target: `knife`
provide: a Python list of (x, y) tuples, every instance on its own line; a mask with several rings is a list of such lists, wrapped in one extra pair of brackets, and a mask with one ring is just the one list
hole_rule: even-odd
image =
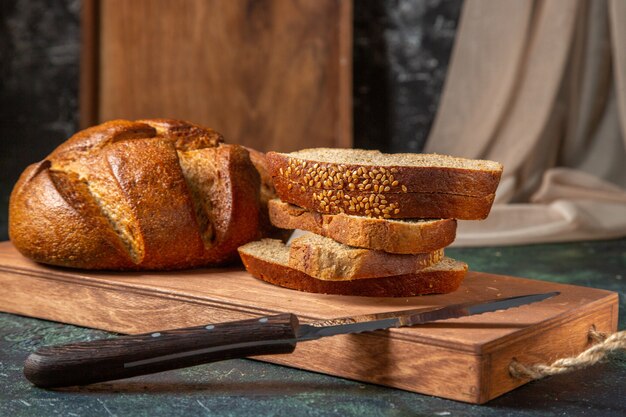
[(29, 381), (38, 386), (49, 388), (89, 384), (125, 378), (224, 360), (251, 356), (290, 353), (294, 351), (297, 343), (343, 334), (357, 333), (409, 326), (509, 309), (555, 297), (559, 291), (443, 306), (439, 308), (405, 310), (334, 319), (300, 325), (296, 315), (288, 313), (259, 318), (112, 338), (40, 348), (26, 359), (23, 373)]

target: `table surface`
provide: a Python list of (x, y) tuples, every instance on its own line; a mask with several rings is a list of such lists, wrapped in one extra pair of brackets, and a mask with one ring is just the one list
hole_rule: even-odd
[[(467, 404), (250, 360), (235, 360), (85, 387), (51, 391), (33, 387), (22, 375), (22, 365), (26, 356), (39, 346), (95, 339), (109, 334), (100, 331), (0, 313), (0, 416), (263, 416), (322, 416), (326, 415), (357, 416), (536, 416), (626, 416), (626, 354), (618, 353), (608, 361), (585, 370), (533, 382), (481, 406)], [(475, 270), (518, 276), (606, 289), (620, 293), (620, 330), (626, 329), (626, 239), (621, 240), (504, 247), (447, 249), (448, 255), (466, 262)]]

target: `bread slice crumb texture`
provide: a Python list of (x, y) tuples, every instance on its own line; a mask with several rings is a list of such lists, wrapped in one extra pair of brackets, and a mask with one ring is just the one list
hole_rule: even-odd
[(443, 250), (441, 249), (432, 252), (413, 255), (406, 255), (392, 254), (381, 251), (352, 247), (319, 235), (308, 233), (292, 241), (290, 247), (289, 266), (318, 279), (335, 281), (374, 278), (414, 273), (438, 262), (443, 258)]
[(413, 254), (429, 252), (446, 247), (454, 241), (456, 234), (457, 222), (453, 219), (416, 219), (402, 220), (371, 218), (346, 214), (338, 214), (334, 215), (317, 213), (282, 201), (278, 199), (273, 199), (268, 203), (270, 220), (275, 226), (287, 229), (300, 229), (331, 238), (341, 243), (352, 246), (400, 254)]
[(444, 258), (438, 263), (415, 273), (378, 278), (343, 281), (333, 281), (317, 279), (289, 266), (289, 248), (279, 240), (266, 239), (249, 243), (240, 247), (239, 252), (242, 260), (248, 272), (255, 277), (271, 284), (300, 291), (318, 293), (357, 296), (380, 297), (408, 297), (420, 295), (447, 293), (457, 290), (461, 284), (467, 272), (467, 264), (448, 258)]
[(469, 159), (437, 154), (402, 153), (386, 154), (376, 150), (348, 149), (322, 148), (312, 148), (298, 151), (283, 155), (304, 160), (315, 161), (337, 164), (342, 164), (349, 163), (354, 165), (377, 166), (399, 166), (422, 167), (459, 168), (471, 170), (481, 170), (496, 171), (501, 170), (502, 165), (493, 161), (485, 160)]
[(251, 242), (242, 246), (238, 249), (240, 253), (242, 252), (252, 256), (264, 259), (270, 262), (276, 263), (278, 265), (288, 266), (289, 262), (289, 249), (283, 242), (277, 239), (262, 239), (262, 240)]

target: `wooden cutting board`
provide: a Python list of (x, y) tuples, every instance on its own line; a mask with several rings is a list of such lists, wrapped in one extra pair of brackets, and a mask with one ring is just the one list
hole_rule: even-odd
[(86, 272), (38, 265), (24, 258), (6, 241), (0, 244), (0, 311), (123, 333), (137, 333), (241, 319), (283, 312), (294, 312), (303, 322), (360, 314), (443, 305), (468, 301), (560, 290), (561, 295), (542, 302), (514, 309), (416, 327), (334, 337), (299, 344), (294, 354), (256, 358), (265, 361), (472, 403), (484, 403), (529, 381), (509, 376), (508, 366), (513, 358), (524, 363), (544, 362), (579, 353), (589, 346), (588, 331), (591, 325), (604, 332), (616, 332), (618, 315), (618, 297), (616, 293), (602, 290), (470, 271), (461, 289), (451, 294), (405, 298), (371, 298), (310, 294), (279, 288), (257, 280), (241, 269), (200, 269), (167, 273), (134, 273)]

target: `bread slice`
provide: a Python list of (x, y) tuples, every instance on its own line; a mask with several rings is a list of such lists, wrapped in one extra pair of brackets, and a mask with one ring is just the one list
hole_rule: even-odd
[(283, 200), (317, 212), (331, 214), (346, 213), (361, 216), (385, 218), (453, 218), (469, 220), (477, 220), (486, 218), (490, 210), (502, 172), (502, 165), (494, 161), (475, 160), (432, 154), (384, 154), (379, 152), (356, 149), (315, 148), (286, 154), (273, 152), (267, 153), (267, 160), (278, 196)]
[(318, 189), (314, 187), (302, 186), (293, 187), (291, 182), (280, 177), (273, 177), (274, 185), (278, 196), (282, 200), (313, 211), (326, 214), (339, 214), (343, 213), (360, 216), (389, 219), (426, 218), (446, 218), (468, 220), (478, 220), (486, 218), (490, 211), (495, 195), (491, 194), (479, 197), (453, 194), (437, 193), (375, 193), (352, 191)]
[(280, 176), (296, 185), (314, 187), (320, 189), (385, 193), (441, 193), (481, 197), (495, 193), (503, 168), (501, 164), (493, 161), (467, 159), (435, 154), (386, 154), (373, 150), (317, 148), (303, 150), (286, 154), (273, 152), (267, 154), (268, 161), (273, 178)]
[(268, 202), (270, 220), (275, 226), (286, 229), (300, 229), (331, 238), (341, 243), (352, 246), (400, 254), (412, 254), (430, 252), (446, 247), (454, 241), (456, 233), (457, 222), (453, 219), (411, 220), (399, 220), (370, 218), (345, 214), (328, 215), (306, 210), (300, 207), (284, 202), (279, 199), (273, 199)]
[(324, 280), (348, 280), (374, 278), (413, 273), (437, 263), (443, 258), (444, 254), (442, 248), (432, 252), (413, 255), (392, 254), (381, 251), (352, 247), (319, 235), (308, 233), (293, 240), (290, 246), (289, 266), (316, 278)]
[(289, 266), (289, 249), (282, 241), (271, 239), (264, 239), (259, 241), (249, 243), (239, 248), (239, 253), (248, 272), (257, 278), (272, 284), (287, 288), (308, 292), (345, 295), (381, 297), (406, 297), (429, 294), (454, 292), (459, 287), (467, 272), (467, 264), (445, 257), (441, 262), (415, 273), (379, 278), (364, 279), (345, 281), (337, 281), (319, 280)]

